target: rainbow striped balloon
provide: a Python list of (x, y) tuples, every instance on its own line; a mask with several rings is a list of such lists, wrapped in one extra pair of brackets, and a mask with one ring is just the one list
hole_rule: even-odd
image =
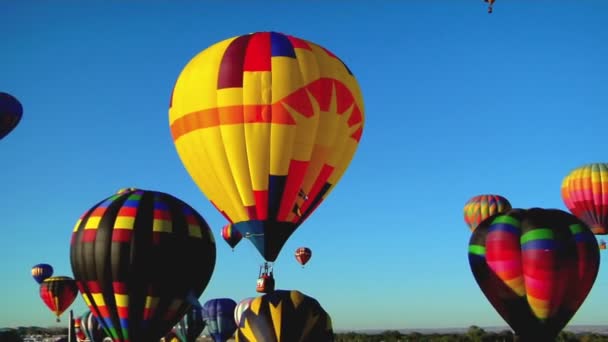
[(469, 227), (471, 231), (474, 231), (475, 229), (483, 220), (492, 215), (510, 210), (511, 206), (510, 202), (503, 196), (492, 194), (481, 195), (475, 196), (467, 201), (464, 207), (464, 218), (465, 222)]
[(604, 235), (608, 234), (608, 163), (596, 163), (584, 165), (574, 170), (563, 179), (561, 190), (562, 198), (566, 206), (570, 212), (589, 225), (594, 234), (599, 235)]
[(487, 298), (501, 316), (522, 339), (533, 341), (552, 341), (573, 316), (585, 299), (593, 285), (598, 272), (599, 262), (599, 251), (596, 238), (585, 224), (574, 216), (561, 210), (533, 208), (528, 210), (513, 209), (505, 213), (493, 216), (482, 222), (472, 234), (469, 245), (469, 263), (475, 279)]

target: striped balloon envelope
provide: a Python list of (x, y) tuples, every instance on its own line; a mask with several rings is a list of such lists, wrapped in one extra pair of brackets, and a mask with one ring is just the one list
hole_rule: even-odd
[(315, 43), (289, 35), (275, 32), (257, 32), (227, 39), (213, 45), (196, 55), (184, 68), (177, 79), (170, 99), (169, 122), (175, 147), (184, 166), (196, 184), (213, 204), (244, 237), (249, 239), (266, 261), (273, 262), (289, 237), (326, 198), (335, 187), (353, 159), (363, 133), (364, 117), (363, 99), (358, 83), (350, 69), (335, 54)]
[(32, 267), (31, 272), (33, 278), (34, 278), (36, 282), (40, 284), (41, 283), (46, 279), (52, 276), (53, 274), (53, 269), (51, 265), (47, 264), (37, 264)]
[(589, 225), (595, 235), (604, 235), (608, 234), (608, 163), (594, 163), (582, 166), (570, 172), (564, 179), (562, 183), (561, 192), (564, 203), (570, 212)]
[(599, 265), (599, 252), (597, 240), (586, 224), (574, 216), (561, 210), (533, 208), (528, 210), (516, 209), (492, 216), (483, 221), (472, 234), (469, 245), (469, 261), (472, 272), (483, 293), (501, 316), (524, 341), (552, 341), (573, 316), (584, 301), (595, 282)]
[(40, 285), (40, 297), (47, 306), (57, 317), (57, 322), (60, 322), (60, 316), (74, 301), (78, 294), (78, 289), (75, 282), (72, 278), (65, 276), (53, 276), (45, 279)]
[(216, 259), (215, 240), (204, 218), (190, 205), (167, 193), (131, 188), (127, 188), (99, 202), (86, 211), (77, 222), (73, 230), (70, 252), (72, 270), (78, 286), (87, 305), (113, 342), (133, 342), (158, 341), (181, 319), (193, 303), (191, 298), (198, 298), (206, 287), (214, 270)]
[(465, 222), (469, 227), (471, 231), (474, 231), (478, 224), (489, 216), (507, 211), (511, 209), (511, 204), (505, 197), (494, 194), (485, 194), (483, 195), (478, 195), (473, 197), (466, 202), (464, 208), (464, 218)]

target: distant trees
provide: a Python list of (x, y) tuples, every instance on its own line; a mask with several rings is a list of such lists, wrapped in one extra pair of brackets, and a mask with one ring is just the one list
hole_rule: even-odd
[(0, 341), (5, 342), (22, 342), (23, 340), (20, 335), (16, 329), (10, 329), (6, 328), (8, 329), (0, 329)]

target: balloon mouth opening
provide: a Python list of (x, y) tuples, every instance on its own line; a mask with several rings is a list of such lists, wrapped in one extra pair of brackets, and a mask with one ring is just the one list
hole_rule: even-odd
[(592, 226), (591, 227), (591, 231), (596, 235), (604, 235), (608, 234), (608, 230), (605, 226), (601, 225), (594, 225)]

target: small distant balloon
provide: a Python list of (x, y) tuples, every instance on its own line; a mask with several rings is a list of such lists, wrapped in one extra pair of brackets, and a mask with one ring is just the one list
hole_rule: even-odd
[(46, 279), (52, 276), (53, 272), (53, 269), (51, 265), (47, 264), (37, 264), (32, 267), (31, 272), (32, 276), (38, 284), (40, 284)]
[(312, 253), (310, 249), (306, 247), (300, 247), (296, 249), (295, 256), (296, 260), (303, 266), (309, 261), (312, 255)]
[(608, 234), (608, 163), (594, 163), (584, 165), (571, 171), (563, 180), (561, 190), (562, 198), (564, 203), (571, 213), (587, 224), (596, 235), (604, 235)]
[(17, 126), (21, 119), (23, 114), (23, 108), (20, 102), (13, 96), (9, 94), (4, 92), (0, 92), (0, 141), (11, 132)]
[(511, 204), (506, 198), (500, 195), (492, 194), (484, 194), (482, 195), (478, 195), (473, 197), (466, 202), (464, 208), (464, 218), (465, 222), (469, 227), (472, 232), (476, 229), (477, 225), (488, 217), (497, 213), (501, 213), (511, 209)]
[(225, 225), (222, 229), (221, 233), (222, 237), (232, 249), (241, 241), (242, 237), (242, 236), (238, 230), (234, 228), (232, 224)]

